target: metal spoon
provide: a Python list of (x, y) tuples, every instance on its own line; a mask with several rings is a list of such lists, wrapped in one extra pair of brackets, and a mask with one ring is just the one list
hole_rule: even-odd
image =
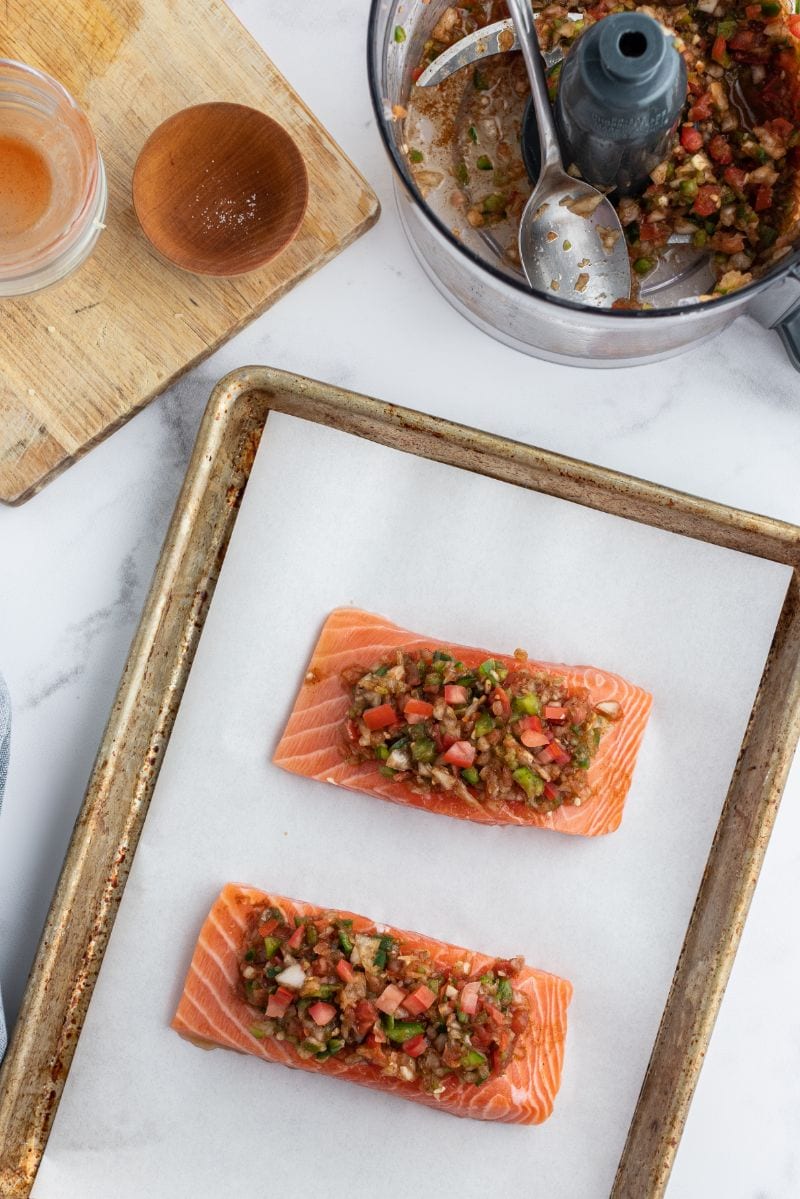
[(583, 181), (572, 178), (564, 171), (549, 98), (543, 62), (529, 0), (508, 0), (508, 6), (520, 44), (529, 78), (538, 127), (542, 165), (539, 180), (522, 213), (519, 232), (520, 260), (532, 290), (557, 292), (564, 299), (599, 307), (610, 307), (617, 299), (629, 299), (631, 290), (630, 262), (620, 220), (610, 201), (600, 192)]

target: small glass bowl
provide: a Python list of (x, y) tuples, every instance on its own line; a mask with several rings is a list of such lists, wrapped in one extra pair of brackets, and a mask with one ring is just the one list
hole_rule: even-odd
[(104, 166), (89, 121), (60, 83), (34, 68), (12, 60), (0, 59), (0, 129), (3, 138), (26, 143), (46, 164), (52, 180), (48, 201), (28, 227), (0, 235), (0, 298), (25, 295), (53, 285), (77, 269), (91, 253), (101, 231), (107, 203), (107, 188)]

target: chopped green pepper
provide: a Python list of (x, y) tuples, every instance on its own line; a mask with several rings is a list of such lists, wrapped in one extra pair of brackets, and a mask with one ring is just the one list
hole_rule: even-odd
[(655, 265), (655, 259), (648, 257), (640, 257), (634, 261), (633, 266), (636, 273), (640, 275), (644, 275), (650, 272)]
[(483, 200), (482, 209), (485, 213), (490, 214), (504, 213), (506, 208), (506, 197), (500, 193), (492, 193)]
[(388, 956), (392, 951), (394, 947), (394, 940), (389, 936), (381, 936), (379, 946), (373, 957), (373, 961), (376, 968), (381, 969), (385, 969), (387, 962)]
[(731, 18), (727, 18), (717, 23), (716, 35), (727, 40), (731, 38), (736, 33), (738, 26), (737, 20)]
[(454, 169), (455, 177), (458, 183), (465, 187), (469, 182), (469, 173), (466, 164), (461, 160)]
[(311, 947), (315, 946), (318, 940), (318, 935), (316, 927), (313, 923), (308, 923), (306, 927), (305, 938), (307, 944)]
[(391, 1042), (401, 1044), (414, 1037), (423, 1034), (425, 1030), (425, 1026), (421, 1022), (415, 1021), (393, 1021), (390, 1027), (387, 1021), (384, 1028), (387, 1037)]
[(471, 1048), (466, 1051), (462, 1057), (461, 1062), (461, 1066), (466, 1069), (476, 1068), (484, 1065), (488, 1062), (485, 1055), (476, 1050)]
[(495, 728), (495, 721), (491, 714), (487, 712), (481, 712), (475, 723), (473, 731), (473, 735), (478, 738), (485, 736)]
[(246, 962), (252, 962), (255, 958), (255, 952), (251, 949), (245, 953), (244, 957)]
[(515, 696), (512, 700), (512, 707), (515, 712), (528, 715), (540, 715), (541, 711), (541, 705), (537, 695), (533, 693), (528, 693), (520, 696)]
[(393, 778), (396, 772), (392, 769), (384, 765), (379, 767), (379, 773), (384, 777), (389, 778)]
[(461, 776), (465, 783), (476, 787), (480, 782), (478, 771), (472, 766), (461, 771)]
[(470, 139), (473, 143), (477, 143), (478, 139), (478, 134), (474, 125), (469, 127), (468, 131), (468, 135)]
[(525, 793), (528, 799), (533, 799), (541, 795), (544, 789), (544, 782), (540, 776), (527, 767), (519, 767), (512, 772), (512, 776), (514, 780), (522, 789)]
[(378, 745), (375, 750), (375, 755), (377, 759), (384, 761), (388, 759), (390, 751), (387, 745)]
[(449, 662), (453, 661), (452, 655), (440, 650), (435, 650), (432, 656), (432, 660), (436, 662)]
[(352, 952), (354, 947), (353, 941), (347, 929), (340, 927), (338, 931), (338, 938), (340, 946), (343, 952), (349, 956)]
[(424, 158), (423, 152), (416, 148), (409, 151), (409, 158), (411, 162), (417, 164), (423, 162)]
[(264, 937), (264, 944), (266, 956), (268, 960), (273, 957), (280, 947), (281, 943), (279, 939), (271, 936)]
[(399, 25), (394, 28), (394, 41), (397, 43), (401, 43), (405, 42), (406, 38), (406, 30), (401, 26)]
[(262, 1039), (267, 1035), (265, 1031), (257, 1026), (251, 1026), (250, 1031), (252, 1036), (259, 1040)]
[(505, 977), (498, 980), (497, 989), (497, 995), (498, 1001), (502, 1007), (507, 1006), (511, 1001), (513, 997), (513, 991), (510, 982)]
[(415, 741), (412, 746), (412, 756), (415, 761), (428, 763), (433, 762), (436, 757), (436, 746), (433, 740), (427, 738), (423, 738)]
[(485, 171), (489, 171), (493, 169), (493, 165), (490, 159), (485, 155), (481, 155), (477, 160), (476, 164), (479, 170)]
[(478, 669), (480, 674), (486, 678), (496, 681), (502, 681), (507, 677), (508, 669), (502, 664), (493, 659), (489, 659), (480, 664)]
[(681, 180), (679, 190), (683, 198), (692, 199), (698, 194), (698, 184), (695, 178), (690, 178)]

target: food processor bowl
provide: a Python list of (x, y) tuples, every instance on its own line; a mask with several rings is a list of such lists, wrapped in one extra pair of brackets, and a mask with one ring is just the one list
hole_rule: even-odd
[(767, 328), (776, 328), (795, 367), (800, 370), (800, 252), (788, 255), (765, 276), (728, 295), (701, 303), (692, 298), (700, 289), (692, 284), (692, 274), (701, 267), (691, 258), (677, 284), (673, 275), (661, 286), (655, 277), (646, 298), (656, 306), (642, 310), (594, 309), (556, 295), (532, 292), (521, 275), (472, 232), (456, 234), (452, 225), (423, 198), (413, 178), (405, 152), (403, 114), (412, 86), (412, 73), (421, 59), (426, 38), (448, 5), (446, 0), (372, 0), (368, 28), (368, 75), (378, 127), (394, 169), (394, 185), (400, 219), (411, 246), (426, 274), (445, 298), (472, 323), (496, 339), (523, 352), (555, 362), (590, 367), (616, 367), (654, 362), (677, 354), (718, 334), (740, 315), (749, 314)]

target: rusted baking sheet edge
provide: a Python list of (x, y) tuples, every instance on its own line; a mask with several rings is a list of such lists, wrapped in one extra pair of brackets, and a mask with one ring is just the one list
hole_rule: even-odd
[[(20, 1017), (0, 1077), (0, 1196), (29, 1195), (73, 1054), (255, 454), (271, 409), (320, 423), (402, 450), (674, 532), (797, 566), (800, 555), (800, 529), (786, 523), (724, 507), (607, 470), (269, 368), (250, 367), (223, 378), (211, 397), (70, 845), (27, 988)], [(733, 958), (800, 728), (800, 607), (796, 574), (778, 628), (714, 843), (614, 1187), (614, 1199), (649, 1199), (662, 1194)]]

